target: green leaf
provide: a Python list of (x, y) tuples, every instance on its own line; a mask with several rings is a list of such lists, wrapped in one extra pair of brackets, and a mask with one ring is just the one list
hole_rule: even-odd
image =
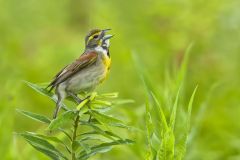
[(179, 96), (180, 88), (177, 93), (177, 94), (174, 104), (173, 108), (171, 113), (169, 126), (170, 126), (173, 131), (174, 129), (175, 124), (176, 116), (177, 109)]
[[(42, 88), (40, 85), (34, 84), (30, 82), (26, 81), (24, 81), (27, 85), (42, 95), (46, 96), (48, 97), (56, 103), (57, 103), (57, 99), (56, 95), (55, 97), (53, 93), (48, 91), (46, 88), (46, 86), (42, 86)], [(69, 110), (67, 106), (66, 105), (62, 103), (62, 108), (65, 110)]]
[(32, 135), (43, 139), (47, 141), (51, 141), (61, 145), (65, 147), (68, 152), (70, 151), (68, 147), (63, 141), (56, 137), (43, 135), (42, 134), (38, 134), (33, 132), (26, 132), (27, 134), (31, 134)]
[(26, 133), (28, 132), (24, 133), (20, 133), (19, 135), (20, 135), (30, 144), (36, 149), (41, 152), (48, 156), (49, 157), (54, 160), (60, 160), (60, 156), (61, 157), (66, 160), (68, 159), (59, 151), (50, 143), (46, 140), (42, 138), (37, 136), (30, 133)]
[(83, 107), (84, 106), (91, 100), (88, 98), (85, 99), (77, 106), (77, 110), (80, 111)]
[(176, 79), (175, 86), (175, 87), (179, 87), (184, 80), (186, 74), (188, 62), (189, 60), (190, 52), (193, 46), (193, 43), (191, 43), (187, 48), (185, 52), (184, 58), (179, 71)]
[(39, 93), (45, 96), (52, 98), (52, 97), (54, 94), (53, 93), (48, 91), (46, 88), (45, 86), (45, 88), (40, 86), (40, 85), (35, 84), (27, 81), (24, 81), (27, 85)]
[(178, 160), (182, 160), (184, 157), (186, 152), (188, 137), (190, 130), (190, 126), (191, 116), (192, 106), (196, 91), (198, 87), (197, 85), (194, 90), (189, 101), (188, 106), (188, 112), (186, 128), (182, 139), (180, 141), (176, 147), (176, 152), (177, 154), (176, 159)]
[(111, 150), (112, 148), (112, 146), (106, 146), (104, 147), (94, 148), (93, 151), (91, 147), (91, 152), (90, 153), (86, 153), (84, 150), (77, 158), (77, 160), (86, 160), (92, 156), (93, 156), (98, 153), (105, 153)]
[(66, 137), (71, 141), (72, 141), (72, 137), (71, 136), (68, 132), (61, 128), (58, 128), (58, 130), (64, 134), (65, 134)]
[(92, 109), (98, 112), (103, 113), (107, 112), (107, 111), (111, 110), (111, 107), (109, 106), (103, 106), (95, 105), (91, 105), (91, 109)]
[(146, 103), (146, 115), (145, 120), (147, 132), (147, 140), (148, 144), (147, 147), (147, 151), (145, 157), (146, 160), (153, 160), (153, 159), (154, 155), (153, 157), (152, 144), (152, 136), (154, 132), (154, 131), (153, 127), (154, 128), (151, 115), (149, 106), (149, 102), (147, 98)]
[(160, 117), (160, 126), (162, 126), (162, 131), (161, 129), (160, 135), (157, 135), (158, 137), (160, 136), (161, 142), (160, 146), (158, 148), (154, 148), (157, 150), (157, 158), (155, 159), (164, 160), (173, 159), (174, 155), (174, 150), (175, 138), (173, 132), (173, 130), (168, 125), (165, 115), (161, 106), (158, 100), (153, 92), (151, 92), (151, 95), (154, 102), (154, 105), (153, 105), (155, 109), (158, 113)]
[(78, 140), (74, 142), (74, 148), (76, 151), (79, 147), (80, 145), (86, 153), (90, 153), (91, 151), (91, 149), (88, 144), (85, 143), (80, 140)]
[(49, 118), (43, 115), (38, 114), (22, 110), (17, 109), (17, 111), (23, 115), (24, 115), (32, 119), (40, 122), (49, 124), (51, 121)]
[(171, 129), (170, 127), (168, 130), (162, 133), (163, 134), (161, 139), (161, 144), (159, 149), (157, 153), (157, 156), (159, 160), (167, 160), (172, 159), (170, 160), (174, 159), (174, 149), (175, 141), (175, 137), (172, 130)]
[(75, 111), (66, 111), (66, 112), (60, 115), (55, 119), (52, 120), (48, 128), (50, 129), (48, 130), (53, 130), (61, 127), (65, 124), (71, 121), (72, 121), (76, 114), (76, 113), (73, 112)]
[(111, 106), (113, 104), (111, 102), (102, 100), (95, 100), (90, 103), (93, 104), (94, 104), (107, 106)]
[(95, 111), (97, 110), (92, 110), (91, 112), (96, 119), (101, 123), (104, 125), (105, 124), (116, 127), (118, 127), (130, 129), (130, 127), (124, 124), (123, 123), (121, 120), (115, 118), (102, 113)]
[(111, 103), (114, 105), (119, 105), (128, 104), (136, 102), (135, 101), (131, 99), (121, 99), (119, 100), (115, 100)]
[(115, 134), (109, 131), (102, 130), (101, 128), (95, 125), (88, 123), (81, 123), (82, 125), (86, 125), (92, 127), (93, 129), (93, 131), (84, 133), (79, 136), (83, 136), (85, 137), (91, 135), (95, 135), (93, 134), (97, 135), (101, 135), (111, 140), (115, 140), (115, 138), (122, 139), (122, 138)]
[(161, 117), (161, 123), (163, 124), (163, 128), (166, 132), (168, 130), (168, 126), (167, 121), (162, 108), (158, 100), (153, 92), (151, 92), (151, 95), (154, 101), (155, 105), (153, 105), (157, 108), (156, 109), (159, 113), (160, 119)]
[(89, 95), (89, 100), (92, 101), (94, 100), (97, 95), (97, 92), (92, 92), (90, 96)]
[[(209, 102), (210, 102), (213, 96), (215, 91), (216, 91), (216, 88), (220, 87), (222, 84), (218, 82), (214, 84), (213, 84), (210, 88), (205, 96), (204, 101), (198, 106), (200, 106), (198, 111), (194, 118), (194, 124), (192, 128), (191, 127), (191, 132), (188, 139), (188, 143), (191, 143), (194, 139), (196, 136), (196, 135), (200, 133), (199, 130), (200, 129), (202, 124), (203, 124), (202, 121), (206, 115), (208, 113), (206, 113), (210, 106), (209, 107)], [(192, 146), (187, 146), (190, 147)]]
[[(79, 141), (83, 142), (88, 141), (94, 141), (105, 142), (105, 140), (95, 136), (94, 134), (90, 135), (90, 133), (87, 137), (83, 137), (78, 140)], [(94, 133), (97, 134), (97, 132)]]
[(190, 131), (190, 129), (191, 115), (193, 102), (195, 95), (195, 94), (197, 90), (198, 86), (196, 86), (191, 96), (188, 106), (188, 110), (187, 123), (187, 129), (186, 131), (187, 133), (186, 132), (187, 136)]
[(110, 93), (106, 93), (98, 95), (96, 96), (99, 98), (117, 98), (118, 96), (118, 92), (114, 92)]
[(127, 144), (131, 144), (134, 142), (131, 140), (127, 139), (125, 140), (118, 140), (106, 143), (103, 143), (99, 145), (92, 147), (91, 146), (91, 151), (90, 153), (86, 153), (86, 151), (82, 151), (77, 158), (79, 160), (85, 160), (92, 156), (93, 156), (98, 153), (104, 153), (110, 151), (112, 148), (112, 146), (117, 145)]
[(39, 134), (32, 132), (26, 132), (26, 133), (36, 137), (39, 137), (43, 139), (51, 141), (56, 143), (63, 144), (64, 144), (63, 141), (62, 141), (56, 137), (48, 136), (40, 134)]
[(41, 147), (40, 147), (34, 143), (30, 142), (32, 141), (26, 140), (29, 144), (37, 150), (41, 152), (53, 160), (60, 160), (59, 156), (53, 152), (45, 148)]

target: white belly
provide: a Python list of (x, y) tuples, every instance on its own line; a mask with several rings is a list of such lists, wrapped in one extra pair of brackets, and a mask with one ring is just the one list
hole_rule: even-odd
[(106, 74), (106, 70), (104, 66), (101, 62), (100, 62), (86, 68), (82, 70), (75, 74), (75, 75), (65, 82), (66, 88), (66, 90), (70, 91), (74, 93), (88, 92), (94, 90), (95, 87), (105, 78)]

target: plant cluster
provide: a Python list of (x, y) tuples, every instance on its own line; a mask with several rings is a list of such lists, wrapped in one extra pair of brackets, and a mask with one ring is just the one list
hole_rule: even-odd
[[(75, 107), (70, 107), (65, 104), (62, 107), (65, 111), (55, 119), (51, 119), (44, 115), (21, 110), (17, 111), (25, 116), (42, 123), (46, 125), (46, 129), (43, 133), (29, 132), (25, 132), (19, 133), (30, 145), (50, 158), (54, 160), (85, 160), (93, 156), (98, 153), (104, 153), (110, 151), (114, 145), (133, 144), (132, 140), (120, 137), (118, 134), (114, 133), (112, 127), (117, 127), (128, 130), (131, 128), (118, 119), (108, 114), (108, 111), (117, 105), (132, 102), (131, 100), (117, 100), (118, 94), (116, 93), (98, 94), (95, 92), (85, 98), (80, 104), (75, 105)], [(56, 102), (56, 96), (52, 93), (47, 91), (44, 86), (39, 85), (28, 82), (25, 83), (39, 93), (48, 97)]]

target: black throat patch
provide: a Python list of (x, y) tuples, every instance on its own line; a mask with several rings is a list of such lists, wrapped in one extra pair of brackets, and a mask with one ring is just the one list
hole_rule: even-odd
[(102, 46), (103, 49), (107, 51), (107, 55), (110, 59), (110, 53), (108, 47), (104, 46)]

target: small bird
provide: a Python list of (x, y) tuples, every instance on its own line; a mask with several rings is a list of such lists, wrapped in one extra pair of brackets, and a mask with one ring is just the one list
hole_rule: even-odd
[(85, 50), (82, 55), (72, 63), (63, 68), (60, 72), (56, 74), (56, 75), (52, 81), (47, 87), (48, 89), (50, 86), (50, 92), (54, 89), (57, 96), (57, 101), (55, 111), (53, 117), (55, 119), (61, 107), (61, 104), (64, 99), (68, 97), (72, 97), (77, 103), (81, 103), (82, 100), (76, 95), (82, 93), (87, 93), (91, 92), (95, 89), (97, 85), (104, 81), (110, 69), (111, 61), (109, 50), (110, 40), (113, 36), (109, 34), (107, 35), (105, 33), (111, 29), (106, 29), (102, 30), (98, 29), (94, 29), (89, 32), (85, 38)]

